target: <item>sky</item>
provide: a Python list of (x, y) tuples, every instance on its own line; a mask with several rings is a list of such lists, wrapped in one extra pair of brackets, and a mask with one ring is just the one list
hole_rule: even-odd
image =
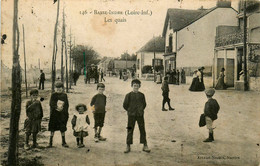
[[(216, 0), (184, 0), (180, 2), (177, 0), (65, 0), (60, 0), (60, 6), (58, 32), (57, 36), (58, 42), (57, 67), (59, 69), (61, 53), (61, 39), (62, 11), (65, 10), (66, 32), (66, 40), (69, 41), (70, 37), (70, 30), (71, 28), (72, 44), (75, 38), (75, 45), (89, 45), (102, 56), (113, 57), (119, 57), (122, 53), (127, 52), (131, 54), (136, 52), (154, 36), (158, 36), (162, 34), (166, 13), (168, 8), (197, 9), (203, 6), (203, 8), (210, 8), (216, 6)], [(57, 3), (53, 4), (53, 0), (20, 0), (18, 12), (19, 17), (20, 45), (19, 53), (20, 55), (21, 66), (24, 66), (23, 30), (21, 25), (24, 25), (26, 58), (28, 67), (34, 66), (38, 67), (39, 58), (41, 68), (51, 68), (51, 63), (53, 48), (54, 29), (57, 12)], [(1, 33), (7, 35), (6, 44), (2, 45), (2, 51), (1, 58), (3, 63), (8, 67), (12, 67), (12, 30), (13, 0), (1, 0)], [(232, 7), (238, 10), (237, 0), (232, 1)], [(142, 10), (148, 11), (148, 15), (141, 15)], [(115, 14), (103, 13), (110, 11)], [(116, 23), (115, 20), (122, 21)]]

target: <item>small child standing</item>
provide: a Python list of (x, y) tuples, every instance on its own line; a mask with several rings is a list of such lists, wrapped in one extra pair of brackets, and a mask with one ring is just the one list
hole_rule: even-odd
[(95, 142), (101, 141), (105, 141), (107, 139), (101, 136), (102, 127), (104, 126), (104, 122), (106, 111), (105, 106), (106, 108), (106, 96), (103, 94), (105, 89), (105, 85), (102, 83), (98, 83), (97, 86), (98, 94), (97, 94), (93, 97), (91, 101), (90, 106), (94, 106), (94, 112), (93, 110), (95, 125), (94, 123), (95, 137), (94, 135)]
[(38, 96), (38, 90), (36, 89), (34, 89), (30, 91), (31, 100), (26, 103), (26, 114), (27, 118), (25, 121), (24, 125), (26, 132), (26, 138), (24, 147), (27, 151), (30, 147), (29, 146), (29, 137), (32, 133), (33, 135), (33, 143), (32, 148), (36, 148), (38, 146), (37, 141), (37, 135), (40, 130), (41, 132), (41, 122), (43, 115), (42, 105), (41, 105), (40, 101), (37, 100)]
[(66, 148), (69, 147), (66, 142), (65, 139), (65, 131), (67, 131), (67, 123), (69, 116), (68, 110), (69, 108), (69, 104), (67, 94), (63, 92), (63, 89), (64, 87), (62, 82), (57, 82), (55, 85), (56, 89), (56, 93), (55, 91), (51, 96), (49, 106), (50, 104), (50, 115), (49, 126), (48, 130), (51, 132), (49, 144), (49, 147), (52, 147), (53, 143), (53, 139), (55, 131), (59, 131), (61, 132), (62, 140), (62, 146)]
[(73, 117), (71, 122), (72, 124), (72, 129), (74, 130), (73, 134), (76, 138), (77, 143), (77, 147), (80, 148), (84, 147), (83, 138), (84, 137), (88, 136), (88, 128), (90, 124), (90, 122), (89, 118), (87, 114), (87, 109), (86, 105), (82, 104), (78, 104), (76, 107), (76, 111)]
[(204, 111), (205, 119), (207, 128), (209, 131), (209, 137), (205, 140), (202, 142), (210, 142), (214, 141), (213, 130), (213, 121), (217, 119), (218, 118), (217, 115), (220, 108), (218, 103), (217, 100), (216, 100), (212, 98), (215, 92), (215, 90), (211, 88), (205, 91), (206, 97), (207, 95), (208, 100), (205, 104)]
[(147, 145), (146, 135), (144, 117), (144, 109), (146, 108), (146, 104), (145, 95), (139, 91), (141, 84), (140, 80), (136, 79), (132, 80), (131, 85), (133, 89), (134, 90), (126, 95), (124, 100), (123, 107), (127, 112), (128, 116), (127, 133), (127, 139), (126, 141), (127, 145), (126, 149), (123, 153), (128, 153), (131, 151), (130, 146), (133, 142), (133, 136), (136, 120), (137, 122), (139, 127), (140, 133), (140, 143), (144, 145), (143, 147), (143, 151), (147, 152), (151, 152)]
[(167, 101), (169, 108), (169, 110), (174, 110), (174, 108), (172, 108), (170, 104), (169, 91), (168, 81), (168, 77), (164, 77), (164, 81), (163, 81), (161, 89), (162, 89), (163, 102), (162, 103), (162, 111), (167, 111), (167, 109), (165, 109), (165, 104)]

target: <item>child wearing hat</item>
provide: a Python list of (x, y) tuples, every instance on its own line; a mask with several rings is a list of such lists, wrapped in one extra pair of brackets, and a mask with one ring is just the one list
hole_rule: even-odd
[(72, 124), (72, 129), (74, 130), (73, 134), (76, 138), (77, 143), (77, 147), (80, 148), (84, 147), (83, 138), (84, 137), (88, 136), (88, 128), (90, 124), (89, 116), (87, 114), (87, 109), (86, 105), (82, 104), (78, 104), (75, 108), (76, 108), (76, 112), (75, 112), (71, 122)]
[(127, 145), (126, 149), (123, 153), (128, 153), (131, 151), (130, 146), (133, 142), (133, 136), (136, 120), (137, 122), (139, 127), (140, 133), (140, 143), (144, 145), (142, 150), (149, 153), (151, 150), (148, 148), (147, 144), (145, 127), (144, 116), (144, 109), (146, 108), (146, 104), (145, 95), (139, 91), (141, 84), (140, 80), (136, 79), (135, 79), (131, 81), (131, 85), (133, 89), (133, 91), (127, 94), (126, 95), (124, 100), (123, 107), (127, 112), (128, 116), (127, 133), (127, 137), (126, 141)]
[(101, 133), (102, 129), (104, 125), (104, 121), (106, 112), (106, 96), (104, 95), (105, 85), (102, 83), (98, 83), (97, 86), (98, 93), (95, 95), (93, 97), (91, 101), (90, 106), (94, 106), (94, 112), (93, 110), (94, 119), (94, 123), (95, 137), (94, 135), (95, 142), (104, 141), (107, 139), (103, 137), (102, 138)]
[(62, 146), (64, 147), (68, 147), (68, 146), (65, 140), (65, 132), (67, 129), (67, 123), (69, 116), (68, 110), (69, 106), (69, 102), (68, 99), (67, 94), (63, 92), (63, 83), (59, 82), (58, 81), (55, 85), (56, 88), (54, 93), (51, 96), (49, 106), (50, 104), (50, 117), (48, 129), (51, 132), (49, 144), (49, 147), (52, 147), (53, 141), (54, 132), (56, 131), (60, 131), (61, 132), (62, 140)]
[(30, 148), (29, 145), (29, 137), (32, 133), (33, 137), (33, 143), (32, 148), (36, 148), (38, 146), (37, 141), (37, 135), (40, 130), (41, 132), (41, 122), (43, 115), (42, 105), (41, 104), (39, 100), (37, 100), (38, 96), (38, 90), (36, 89), (34, 89), (30, 91), (30, 94), (31, 100), (26, 102), (26, 115), (27, 117), (25, 121), (24, 126), (26, 132), (26, 136), (25, 143), (24, 147), (26, 150)]
[(172, 108), (170, 104), (169, 91), (168, 81), (168, 77), (166, 77), (168, 76), (164, 77), (164, 81), (163, 81), (161, 89), (162, 89), (163, 102), (162, 103), (162, 111), (167, 111), (167, 109), (165, 109), (165, 103), (168, 103), (169, 109), (170, 110), (174, 110), (174, 108)]
[(217, 115), (220, 108), (219, 104), (218, 104), (217, 100), (212, 98), (215, 92), (215, 90), (211, 88), (205, 91), (206, 97), (207, 95), (208, 100), (205, 104), (204, 111), (205, 119), (207, 128), (209, 131), (209, 137), (205, 140), (202, 142), (210, 142), (214, 141), (213, 130), (213, 121), (217, 119), (218, 118)]

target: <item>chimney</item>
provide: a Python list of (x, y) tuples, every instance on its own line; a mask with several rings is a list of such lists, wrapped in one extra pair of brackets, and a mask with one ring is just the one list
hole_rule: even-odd
[(218, 0), (216, 6), (220, 8), (231, 8), (231, 1), (227, 0)]

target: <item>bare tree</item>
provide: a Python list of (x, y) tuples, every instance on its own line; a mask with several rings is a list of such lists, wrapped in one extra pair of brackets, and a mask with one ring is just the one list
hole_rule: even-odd
[(18, 55), (19, 47), (19, 39), (18, 16), (18, 0), (14, 0), (14, 5), (13, 26), (13, 48), (12, 46), (13, 53), (13, 57), (12, 78), (12, 93), (11, 114), (10, 123), (9, 138), (8, 159), (8, 165), (13, 166), (18, 165), (18, 152), (19, 132), (18, 134), (19, 128), (19, 123), (21, 108), (21, 76), (19, 58), (19, 53)]
[(26, 58), (25, 43), (25, 38), (24, 25), (22, 25), (23, 29), (23, 40), (24, 54), (24, 63), (25, 77), (25, 81), (26, 93), (26, 97), (28, 97), (27, 81), (27, 77), (26, 64)]

